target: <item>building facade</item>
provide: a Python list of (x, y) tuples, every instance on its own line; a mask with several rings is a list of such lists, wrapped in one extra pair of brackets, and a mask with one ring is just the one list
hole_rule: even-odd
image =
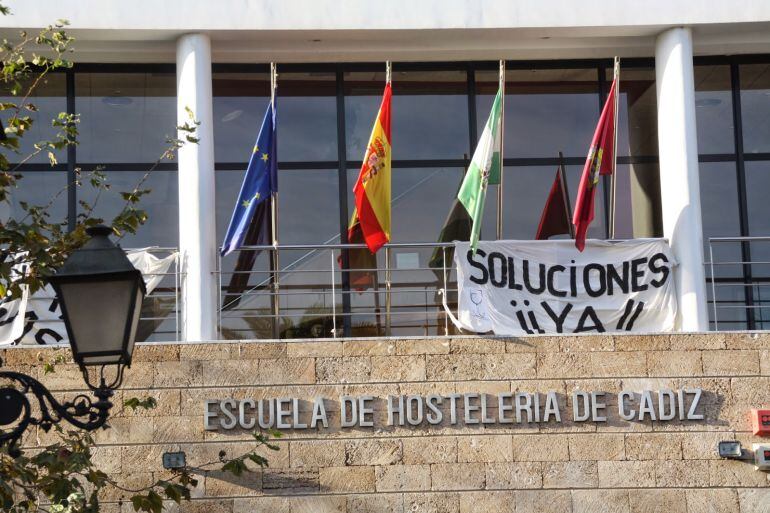
[[(449, 330), (434, 296), (443, 285), (429, 265), (436, 241), (496, 90), (498, 58), (506, 60), (505, 177), (501, 195), (502, 239), (533, 239), (552, 176), (562, 151), (573, 197), (596, 120), (611, 80), (613, 55), (621, 57), (621, 92), (618, 143), (616, 238), (667, 237), (681, 265), (677, 282), (683, 331), (764, 328), (766, 236), (770, 234), (764, 211), (768, 97), (767, 8), (762, 2), (746, 2), (734, 10), (712, 1), (695, 9), (685, 3), (591, 5), (578, 10), (568, 1), (555, 1), (526, 8), (499, 2), (405, 5), (395, 1), (373, 9), (360, 3), (275, 5), (271, 3), (184, 3), (185, 19), (175, 16), (176, 2), (150, 8), (140, 2), (128, 12), (100, 2), (61, 2), (11, 3), (14, 14), (0, 20), (4, 35), (11, 37), (17, 29), (42, 27), (51, 19), (67, 18), (76, 39), (75, 68), (50, 77), (38, 92), (39, 120), (68, 109), (81, 114), (79, 145), (52, 167), (40, 157), (19, 167), (26, 178), (14, 201), (43, 202), (66, 182), (64, 170), (90, 170), (102, 165), (115, 188), (132, 186), (162, 153), (165, 140), (190, 107), (200, 121), (200, 143), (182, 148), (178, 161), (162, 163), (149, 179), (148, 223), (136, 237), (123, 240), (124, 247), (158, 246), (180, 251), (178, 284), (169, 278), (163, 290), (176, 301), (150, 316), (150, 340), (325, 336), (442, 334)], [(383, 84), (385, 60), (393, 61), (393, 247), (380, 257), (377, 288), (358, 292), (335, 265), (352, 210), (352, 189)], [(237, 257), (218, 259), (217, 254), (269, 94), (269, 62), (278, 63), (279, 153), (278, 241), (284, 248), (274, 262), (267, 250), (257, 257), (242, 300), (236, 306), (228, 292)], [(597, 217), (588, 236), (607, 239), (608, 183), (602, 183)], [(89, 191), (57, 201), (54, 213), (73, 220)], [(498, 203), (488, 201), (482, 238), (494, 239)], [(116, 205), (100, 204), (96, 214), (109, 217)]]
[[(137, 0), (129, 4), (95, 0), (8, 1), (13, 15), (0, 17), (0, 34), (7, 39), (66, 18), (75, 41), (74, 68), (49, 75), (36, 94), (37, 122), (25, 145), (47, 136), (47, 120), (64, 111), (80, 114), (78, 146), (58, 155), (56, 165), (38, 156), (18, 166), (23, 178), (2, 215), (15, 216), (21, 203), (44, 204), (77, 175), (101, 168), (115, 190), (131, 189), (151, 167), (143, 206), (150, 218), (137, 234), (121, 240), (123, 246), (179, 255), (145, 304), (140, 339), (107, 430), (96, 433), (95, 457), (100, 468), (124, 483), (142, 486), (164, 476), (162, 453), (183, 450), (190, 465), (197, 466), (249, 449), (252, 429), (272, 427), (284, 432), (268, 468), (236, 478), (220, 472), (203, 472), (191, 500), (177, 509), (192, 512), (573, 512), (760, 513), (770, 511), (769, 474), (754, 468), (753, 446), (767, 440), (752, 433), (751, 409), (770, 406), (770, 338), (766, 335), (770, 242), (770, 82), (770, 3), (757, 0), (610, 2), (467, 0), (424, 1), (275, 0)], [(562, 153), (572, 204), (592, 134), (611, 83), (615, 55), (621, 58), (615, 239), (667, 238), (679, 263), (676, 282), (680, 333), (504, 338), (457, 335), (441, 308), (440, 288), (451, 294), (456, 277), (448, 263), (449, 246), (436, 243), (498, 88), (499, 60), (505, 63), (504, 181), (485, 208), (482, 239), (494, 239), (499, 215), (504, 239), (532, 239)], [(353, 283), (354, 268), (339, 268), (354, 203), (352, 191), (384, 86), (386, 61), (392, 62), (393, 242), (378, 254), (373, 282), (364, 287)], [(278, 167), (277, 247), (261, 247), (245, 271), (237, 254), (220, 259), (219, 250), (270, 94), (270, 63), (277, 63)], [(39, 377), (60, 397), (83, 391), (81, 372), (66, 356), (48, 376), (39, 366), (64, 350), (34, 346), (0, 349), (4, 366)], [(197, 144), (184, 145), (175, 159), (156, 162), (190, 109), (199, 123)], [(51, 215), (73, 222), (95, 195), (87, 185), (55, 200)], [(609, 181), (601, 181), (590, 238), (608, 239)], [(140, 414), (122, 406), (122, 398), (152, 395), (158, 407)], [(128, 512), (131, 504), (119, 491), (104, 497), (106, 512)], [(741, 442), (741, 457), (726, 460), (716, 452), (719, 441)], [(50, 442), (52, 434), (36, 430), (23, 441), (28, 449)], [(120, 205), (101, 201), (94, 213), (109, 220)]]

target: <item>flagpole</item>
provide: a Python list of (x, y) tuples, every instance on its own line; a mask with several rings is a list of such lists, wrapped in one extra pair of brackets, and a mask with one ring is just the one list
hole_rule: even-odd
[(500, 114), (501, 118), (499, 131), (500, 143), (500, 178), (497, 190), (497, 209), (496, 232), (496, 239), (500, 241), (503, 237), (503, 186), (504, 164), (504, 128), (505, 96), (505, 60), (501, 59), (499, 62), (499, 88), (501, 92), (501, 110)]
[(572, 223), (572, 211), (568, 189), (568, 186), (566, 176), (566, 171), (564, 163), (563, 153), (560, 150), (559, 155), (559, 174), (562, 185), (562, 192), (563, 200), (568, 219), (569, 235), (574, 241), (575, 237), (574, 225)]
[[(385, 249), (385, 283), (386, 289), (385, 320), (386, 324), (385, 329), (385, 336), (391, 336), (391, 309), (392, 305), (391, 290), (391, 271), (390, 252), (390, 248), (386, 246)], [(391, 85), (392, 71), (391, 61), (386, 61), (386, 86)], [(379, 314), (378, 316), (378, 335), (379, 333)], [(377, 291), (375, 296), (379, 296), (379, 291)], [(379, 287), (379, 282), (377, 279), (376, 283)]]
[[(273, 338), (277, 339), (280, 338), (280, 324), (279, 317), (280, 313), (279, 294), (279, 276), (278, 235), (277, 231), (278, 227), (278, 198), (276, 184), (272, 184), (271, 201), (271, 232), (273, 249), (271, 253), (271, 259), (270, 263), (273, 286), (273, 294), (271, 298), (271, 304), (273, 312)], [(271, 61), (270, 68), (270, 101), (271, 115), (275, 114), (275, 101), (277, 85), (277, 68), (275, 63)], [(277, 158), (277, 155), (270, 155), (270, 158)]]
[(610, 213), (610, 238), (615, 239), (616, 199), (617, 169), (617, 156), (618, 150), (617, 146), (618, 130), (619, 85), (620, 65), (620, 61), (617, 55), (614, 59), (613, 80), (615, 83), (615, 88), (613, 101), (614, 103), (614, 118), (613, 122), (614, 124), (613, 134), (614, 138), (613, 145), (613, 165), (611, 177), (611, 190)]

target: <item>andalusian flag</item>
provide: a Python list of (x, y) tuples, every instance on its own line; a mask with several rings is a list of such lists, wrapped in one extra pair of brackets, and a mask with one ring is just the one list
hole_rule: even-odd
[(390, 240), (391, 230), (391, 121), (390, 110), (392, 93), (390, 83), (386, 83), (381, 105), (369, 141), (359, 175), (353, 190), (355, 197), (356, 207), (350, 222), (348, 239), (355, 242), (361, 235), (371, 253), (374, 253)]
[(478, 143), (471, 162), (459, 191), (457, 197), (472, 219), (472, 228), (470, 238), (470, 247), (474, 252), (478, 242), (488, 184), (500, 184), (501, 164), (500, 151), (501, 147), (502, 103), (502, 89), (499, 89), (495, 98), (491, 112)]

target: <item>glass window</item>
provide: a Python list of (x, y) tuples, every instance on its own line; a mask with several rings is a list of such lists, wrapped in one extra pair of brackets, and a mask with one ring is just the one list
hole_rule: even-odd
[(730, 153), (734, 152), (734, 142), (730, 68), (726, 64), (717, 66), (695, 66), (694, 71), (698, 150), (700, 154), (707, 154)]
[(168, 146), (167, 137), (176, 135), (176, 81), (174, 73), (75, 73), (76, 111), (80, 114), (79, 141), (77, 153), (78, 162), (95, 163), (125, 163), (156, 162)]
[(16, 188), (10, 191), (10, 202), (0, 202), (0, 218), (4, 219), (11, 218), (20, 221), (25, 214), (20, 205), (21, 202), (25, 202), (32, 206), (45, 206), (51, 204), (48, 210), (50, 215), (49, 222), (54, 223), (60, 222), (67, 223), (67, 193), (65, 189), (67, 185), (67, 173), (63, 171), (32, 171), (17, 173), (21, 175)]
[[(434, 242), (438, 240), (443, 225), (455, 199), (465, 171), (459, 168), (396, 168), (392, 170), (391, 212), (391, 242), (397, 243), (410, 242)], [(493, 209), (496, 199), (496, 189), (492, 187), (488, 190), (484, 220), (482, 238), (495, 239), (495, 214)], [(348, 169), (348, 204), (351, 215), (355, 206), (355, 199), (352, 190), (359, 173), (359, 169)]]
[[(721, 162), (717, 163), (700, 163), (700, 191), (705, 259), (709, 261), (709, 237), (722, 237), (741, 236), (740, 225), (739, 202), (736, 173), (736, 166), (734, 162)], [(712, 247), (714, 262), (736, 262), (741, 261), (740, 245), (736, 243), (713, 243)], [(739, 276), (742, 272), (741, 267), (737, 265), (714, 265), (714, 275), (718, 277)], [(706, 269), (706, 276), (710, 275), (710, 269)]]
[[(393, 72), (392, 81), (393, 92), (391, 122), (393, 158), (398, 160), (413, 159), (462, 159), (469, 151), (468, 120), (467, 75), (464, 71), (409, 72)], [(381, 72), (354, 72), (345, 74), (345, 101), (347, 156), (349, 160), (361, 161), (380, 105), (385, 84), (385, 70)]]
[[(279, 78), (276, 101), (278, 118), (278, 149), (280, 161), (337, 161), (336, 108), (336, 78), (334, 73), (283, 73), (279, 71)], [(269, 73), (214, 73), (213, 78), (215, 132), (215, 153), (218, 162), (247, 162), (270, 99)]]
[[(539, 70), (506, 70), (505, 121), (505, 139), (504, 152), (506, 158), (539, 157), (556, 157), (561, 150), (565, 156), (586, 155), (599, 115), (598, 77), (595, 69)], [(488, 118), (493, 100), (498, 88), (498, 71), (478, 71), (476, 75), (477, 105), (477, 128), (480, 135)]]
[[(618, 156), (654, 156), (658, 154), (657, 119), (657, 107), (655, 77), (655, 70), (651, 68), (625, 68), (621, 67), (618, 127)], [(605, 71), (608, 88), (613, 78), (613, 70), (610, 68)]]
[[(505, 168), (504, 183), (504, 204), (503, 239), (531, 240), (535, 238), (540, 219), (549, 193), (555, 178), (557, 166), (518, 166)], [(595, 217), (588, 230), (588, 238), (605, 239), (603, 183), (601, 180), (595, 194)], [(566, 166), (567, 184), (571, 208), (574, 210), (582, 166)], [(570, 238), (566, 235), (558, 238)]]
[[(50, 73), (38, 85), (26, 103), (30, 103), (37, 108), (37, 112), (25, 111), (20, 115), (28, 115), (33, 121), (32, 127), (22, 138), (18, 154), (6, 153), (9, 162), (20, 162), (35, 152), (34, 143), (54, 140), (59, 130), (51, 125), (52, 120), (58, 118), (60, 113), (66, 112), (66, 79), (64, 73)], [(21, 96), (9, 96), (7, 90), (3, 92), (0, 101), (19, 105), (31, 84), (25, 84), (22, 90)], [(39, 153), (25, 162), (32, 163), (49, 163), (49, 158), (46, 150)], [(66, 149), (54, 152), (58, 161), (62, 163), (66, 163)], [(3, 122), (3, 126), (7, 126), (6, 120), (13, 115), (11, 109), (0, 112)]]
[(743, 129), (743, 136), (744, 152), (749, 153), (770, 152), (770, 64), (740, 65), (741, 101), (741, 109)]
[[(123, 248), (142, 248), (151, 246), (178, 247), (178, 172), (154, 170), (141, 187), (152, 191), (142, 198), (137, 208), (145, 210), (148, 216), (146, 223), (139, 227), (135, 235), (128, 234), (119, 242)], [(83, 179), (84, 185), (77, 190), (79, 198), (95, 207), (93, 216), (103, 218), (107, 224), (124, 208), (125, 202), (119, 197), (119, 192), (130, 191), (136, 187), (145, 175), (145, 171), (105, 171), (110, 189), (99, 194), (90, 187), (85, 172)]]

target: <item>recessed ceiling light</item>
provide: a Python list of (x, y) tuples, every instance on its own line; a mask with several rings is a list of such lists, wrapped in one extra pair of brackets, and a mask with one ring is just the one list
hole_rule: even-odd
[(221, 120), (224, 124), (225, 123), (235, 120), (243, 114), (243, 110), (238, 109), (231, 112), (222, 117)]
[(134, 101), (129, 97), (122, 96), (118, 96), (112, 95), (114, 96), (107, 96), (102, 98), (102, 102), (107, 105), (114, 106), (125, 106), (130, 105)]

